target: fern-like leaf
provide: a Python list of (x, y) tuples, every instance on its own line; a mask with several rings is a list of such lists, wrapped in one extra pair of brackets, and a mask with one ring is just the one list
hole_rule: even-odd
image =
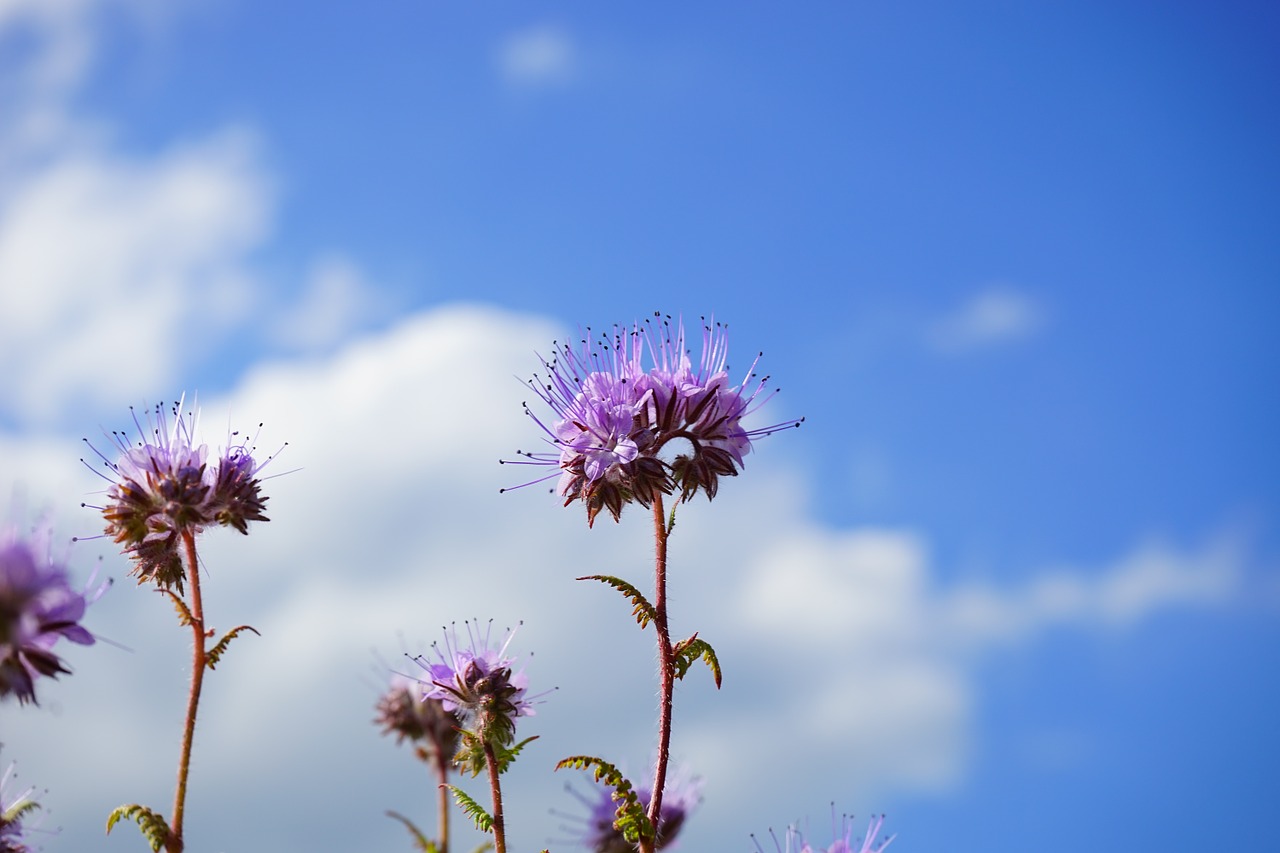
[(683, 679), (694, 661), (700, 658), (708, 665), (712, 672), (717, 689), (721, 687), (722, 673), (714, 650), (708, 642), (698, 638), (696, 631), (692, 636), (675, 644), (672, 651), (674, 656), (674, 674), (677, 679)]
[(395, 811), (389, 810), (385, 813), (390, 817), (401, 822), (407, 828), (414, 840), (415, 849), (429, 853), (439, 853), (439, 847), (435, 842), (427, 838), (409, 819)]
[(528, 738), (510, 747), (503, 746), (499, 744), (492, 744), (494, 751), (499, 775), (505, 772), (521, 751), (526, 745), (539, 737), (535, 735)]
[(621, 592), (633, 603), (633, 615), (642, 629), (656, 618), (655, 609), (635, 586), (617, 577), (604, 575), (591, 575), (578, 578), (576, 580), (597, 580), (607, 584)]
[(458, 787), (453, 785), (447, 785), (448, 789), (452, 792), (456, 803), (463, 812), (472, 819), (479, 830), (487, 833), (491, 831), (493, 823), (493, 819), (484, 808)]
[(170, 589), (164, 588), (159, 591), (170, 597), (176, 609), (180, 623), (184, 626), (189, 626), (193, 624), (194, 619), (185, 601)]
[(206, 652), (206, 664), (210, 670), (215, 669), (217, 664), (226, 650), (230, 642), (243, 631), (250, 631), (256, 635), (261, 636), (257, 630), (248, 625), (241, 625), (229, 631), (219, 640), (217, 644)]
[(38, 803), (32, 800), (27, 800), (21, 804), (6, 810), (0, 809), (0, 826), (8, 824), (17, 824), (21, 822), (23, 818), (27, 816), (31, 813), (40, 809), (42, 807)]
[(595, 781), (604, 783), (614, 789), (613, 800), (619, 804), (615, 814), (614, 826), (630, 844), (638, 844), (642, 838), (650, 839), (654, 837), (653, 828), (641, 804), (632, 784), (614, 765), (594, 756), (579, 755), (565, 758), (556, 765), (556, 770), (567, 769), (591, 770)]
[[(475, 853), (486, 853), (489, 851), (494, 849), (494, 843), (491, 841), (485, 841), (472, 852)], [(547, 853), (547, 851), (543, 852)]]
[(153, 853), (158, 853), (168, 842), (171, 832), (164, 818), (147, 807), (137, 804), (129, 804), (115, 808), (108, 817), (105, 830), (109, 834), (116, 823), (123, 819), (132, 819), (136, 821), (142, 834), (148, 839)]

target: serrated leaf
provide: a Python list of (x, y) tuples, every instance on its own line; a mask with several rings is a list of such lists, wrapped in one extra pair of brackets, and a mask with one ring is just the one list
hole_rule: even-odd
[(116, 823), (122, 819), (132, 819), (136, 821), (142, 834), (148, 839), (153, 853), (158, 853), (169, 840), (171, 832), (164, 818), (147, 807), (137, 804), (129, 804), (115, 808), (108, 817), (106, 827), (108, 835)]
[(206, 664), (210, 670), (214, 669), (229, 645), (230, 641), (247, 629), (256, 635), (261, 636), (257, 630), (248, 625), (241, 625), (229, 631), (220, 639), (216, 645), (206, 652)]
[(673, 657), (674, 675), (678, 680), (682, 680), (695, 660), (701, 658), (711, 670), (718, 690), (721, 686), (722, 674), (714, 649), (706, 641), (698, 638), (696, 631), (692, 636), (685, 640), (678, 642), (673, 648)]
[(597, 580), (607, 584), (621, 592), (633, 603), (633, 615), (642, 629), (657, 617), (655, 609), (635, 586), (617, 577), (604, 575), (591, 575), (578, 578), (576, 580)]
[(392, 810), (389, 810), (385, 813), (390, 817), (401, 822), (408, 830), (414, 839), (415, 848), (426, 853), (439, 853), (439, 848), (434, 841), (427, 839), (423, 833), (406, 817)]
[(475, 853), (486, 853), (486, 851), (494, 850), (494, 843), (490, 841), (485, 841), (472, 852)]
[(169, 596), (174, 604), (177, 612), (180, 623), (184, 626), (189, 626), (193, 624), (194, 619), (185, 601), (178, 595), (168, 588), (163, 588), (158, 591)]
[(618, 804), (613, 825), (630, 844), (638, 844), (642, 838), (652, 839), (654, 835), (653, 828), (641, 804), (632, 784), (614, 765), (594, 756), (577, 755), (564, 759), (556, 765), (556, 770), (568, 768), (572, 769), (591, 770), (595, 781), (604, 783), (615, 790), (611, 798)]
[(479, 830), (486, 833), (492, 831), (493, 819), (484, 808), (458, 787), (453, 785), (448, 785), (447, 788), (451, 791), (458, 806), (465, 814), (471, 818)]
[(8, 811), (0, 810), (0, 826), (19, 823), (22, 819), (31, 813), (40, 809), (41, 807), (35, 800), (28, 800), (15, 807), (11, 807)]

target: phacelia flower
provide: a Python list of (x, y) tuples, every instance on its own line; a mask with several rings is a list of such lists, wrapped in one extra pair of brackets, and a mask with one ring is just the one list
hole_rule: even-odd
[(727, 327), (716, 322), (703, 322), (701, 358), (696, 368), (691, 360), (682, 323), (659, 317), (629, 327), (617, 326), (597, 338), (584, 337), (579, 347), (556, 342), (554, 356), (542, 360), (547, 376), (535, 376), (528, 384), (554, 415), (549, 427), (526, 406), (526, 411), (545, 433), (554, 453), (521, 453), (518, 463), (555, 466), (559, 472), (558, 494), (569, 504), (578, 499), (586, 506), (589, 525), (605, 507), (617, 521), (625, 504), (635, 501), (648, 508), (656, 496), (678, 491), (685, 502), (701, 490), (714, 499), (722, 476), (736, 476), (755, 439), (800, 424), (803, 419), (754, 429), (744, 428), (742, 420), (774, 396), (766, 388), (770, 377), (756, 378), (757, 355), (739, 384), (731, 386), (727, 366)]
[[(596, 785), (594, 797), (581, 794), (570, 787), (570, 792), (589, 809), (589, 815), (584, 819), (576, 840), (593, 853), (633, 853), (639, 848), (625, 839), (622, 832), (615, 827), (618, 803), (613, 797), (614, 790), (606, 785)], [(656, 849), (676, 849), (674, 843), (687, 820), (701, 802), (701, 779), (690, 777), (686, 772), (677, 772), (668, 778), (663, 794), (661, 809), (656, 835)], [(647, 811), (652, 799), (651, 784), (635, 788), (641, 806)]]
[(114, 431), (108, 435), (119, 456), (115, 461), (89, 445), (109, 470), (110, 476), (90, 466), (110, 483), (107, 506), (99, 508), (106, 522), (105, 530), (135, 562), (132, 572), (141, 582), (152, 581), (162, 588), (175, 587), (182, 592), (184, 571), (180, 552), (182, 536), (195, 535), (211, 524), (230, 526), (247, 535), (248, 522), (269, 520), (264, 514), (266, 499), (261, 493), (257, 474), (273, 457), (255, 463), (252, 445), (237, 433), (231, 433), (225, 450), (210, 464), (207, 445), (196, 443), (197, 411), (183, 412), (181, 400), (167, 411), (159, 405), (149, 412), (144, 423), (134, 413), (134, 423), (140, 438), (134, 444), (125, 432)]
[(55, 678), (62, 673), (69, 673), (63, 662), (52, 650), (59, 638), (83, 645), (93, 645), (95, 637), (79, 624), (88, 604), (100, 597), (105, 585), (87, 594), (71, 589), (65, 565), (53, 558), (49, 525), (40, 525), (29, 539), (21, 537), (11, 528), (0, 531), (0, 699), (13, 693), (21, 703), (36, 702), (35, 683), (39, 676)]
[(419, 680), (397, 673), (393, 673), (390, 687), (377, 703), (375, 723), (382, 727), (384, 735), (396, 734), (397, 744), (407, 740), (415, 745), (419, 757), (426, 761), (448, 762), (457, 750), (462, 721), (456, 711), (445, 710), (443, 700), (436, 698), (423, 698), (426, 686)]
[(440, 700), (444, 711), (457, 713), (464, 721), (463, 750), (473, 747), (482, 749), (485, 744), (498, 747), (509, 747), (514, 741), (515, 722), (517, 717), (534, 715), (533, 697), (527, 696), (527, 677), (524, 672), (514, 670), (515, 659), (505, 656), (515, 630), (509, 631), (500, 644), (495, 646), (491, 638), (492, 622), (482, 632), (477, 624), (466, 622), (469, 646), (462, 646), (455, 628), (445, 632), (443, 647), (437, 643), (432, 646), (437, 662), (432, 662), (420, 656), (414, 659), (428, 672), (430, 683), (424, 686), (423, 698)]
[[(788, 827), (781, 841), (770, 831), (777, 853), (880, 853), (888, 847), (897, 834), (876, 841), (884, 822), (884, 815), (872, 816), (865, 837), (854, 840), (852, 820), (848, 815), (842, 817), (838, 827), (833, 826), (834, 841), (827, 847), (813, 847), (801, 831), (793, 825)], [(766, 853), (758, 840), (752, 836), (757, 853)]]
[(34, 788), (30, 787), (20, 791), (16, 790), (14, 771), (16, 767), (11, 763), (0, 777), (0, 853), (28, 853), (32, 849), (23, 841), (27, 833), (23, 823), (24, 819), (41, 807), (32, 798)]

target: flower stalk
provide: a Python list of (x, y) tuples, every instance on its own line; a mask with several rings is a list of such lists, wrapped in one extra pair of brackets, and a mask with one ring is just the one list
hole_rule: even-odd
[(208, 661), (206, 643), (208, 635), (204, 626), (202, 599), (194, 534), (188, 530), (183, 530), (182, 537), (186, 555), (188, 584), (191, 590), (191, 604), (188, 612), (193, 633), (193, 668), (178, 769), (170, 837), (166, 847), (169, 853), (181, 853), (184, 847), (183, 832), (187, 787), (196, 720), (203, 682), (204, 672)]

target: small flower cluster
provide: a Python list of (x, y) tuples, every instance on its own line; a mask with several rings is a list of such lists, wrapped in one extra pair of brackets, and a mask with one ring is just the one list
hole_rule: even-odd
[[(618, 803), (611, 788), (602, 785), (597, 787), (594, 800), (569, 789), (590, 811), (578, 839), (580, 845), (594, 853), (634, 853), (637, 846), (627, 841), (615, 825)], [(665, 786), (657, 830), (655, 849), (674, 849), (674, 843), (685, 823), (701, 802), (701, 780), (682, 775), (670, 778)], [(636, 793), (643, 809), (648, 810), (652, 797), (651, 786), (636, 787)]]
[[(825, 848), (812, 846), (801, 831), (795, 826), (788, 827), (781, 842), (771, 832), (777, 853), (880, 853), (886, 849), (897, 835), (889, 836), (878, 842), (877, 838), (883, 825), (885, 815), (873, 816), (864, 837), (858, 840), (853, 840), (853, 830), (851, 817), (847, 816), (842, 817), (839, 829), (833, 831), (834, 839), (831, 845)], [(752, 836), (755, 841), (757, 853), (766, 853), (757, 840)]]
[(42, 524), (29, 540), (22, 538), (12, 528), (0, 531), (0, 699), (13, 693), (21, 703), (35, 702), (35, 679), (40, 676), (54, 678), (69, 671), (52, 649), (60, 637), (82, 645), (92, 645), (95, 639), (80, 623), (87, 606), (101, 594), (105, 585), (87, 596), (71, 588), (65, 566), (51, 557), (51, 528)]
[(481, 632), (478, 625), (467, 622), (469, 646), (461, 646), (456, 630), (445, 632), (444, 645), (432, 644), (438, 662), (428, 662), (420, 656), (413, 659), (428, 672), (431, 682), (423, 692), (423, 700), (439, 700), (444, 711), (459, 714), (465, 726), (461, 734), (463, 746), (454, 760), (477, 774), (484, 765), (484, 747), (504, 750), (514, 743), (516, 717), (535, 715), (532, 698), (526, 695), (527, 677), (523, 671), (513, 671), (515, 660), (505, 655), (514, 633), (513, 628), (496, 648), (491, 641), (492, 622)]
[[(689, 355), (682, 323), (659, 318), (625, 328), (619, 325), (597, 339), (584, 337), (580, 348), (557, 343), (554, 357), (542, 360), (548, 376), (536, 376), (528, 383), (558, 418), (548, 427), (526, 407), (558, 452), (554, 454), (521, 453), (523, 464), (555, 465), (560, 471), (557, 492), (568, 504), (580, 499), (586, 507), (589, 525), (605, 507), (617, 521), (624, 505), (634, 501), (648, 507), (658, 495), (679, 491), (685, 502), (702, 489), (710, 500), (716, 496), (721, 476), (736, 476), (755, 439), (800, 424), (797, 420), (751, 430), (742, 427), (742, 420), (773, 396), (766, 392), (767, 377), (756, 379), (756, 356), (741, 383), (731, 386), (727, 369), (727, 329), (719, 323), (703, 323), (701, 361), (695, 369)], [(687, 447), (669, 460), (660, 454), (677, 438)]]
[(455, 711), (445, 710), (442, 699), (425, 699), (423, 682), (398, 673), (393, 673), (390, 687), (377, 703), (375, 723), (381, 726), (385, 735), (396, 734), (397, 744), (407, 740), (416, 745), (420, 757), (425, 760), (451, 759), (457, 749), (462, 720)]
[(207, 462), (208, 447), (195, 441), (197, 414), (192, 412), (183, 413), (181, 400), (167, 411), (159, 404), (147, 415), (145, 428), (135, 413), (134, 420), (140, 439), (133, 445), (124, 432), (113, 432), (108, 436), (120, 455), (116, 462), (89, 445), (110, 471), (107, 507), (99, 507), (106, 522), (105, 533), (119, 543), (135, 563), (133, 572), (141, 582), (152, 581), (162, 588), (174, 587), (183, 591), (183, 565), (179, 546), (183, 536), (194, 535), (211, 524), (228, 526), (246, 534), (249, 521), (268, 521), (263, 513), (267, 499), (261, 493), (257, 474), (270, 459), (256, 463), (249, 442), (232, 432), (225, 450), (212, 466)]
[(14, 780), (15, 765), (11, 763), (0, 777), (0, 853), (28, 853), (30, 847), (23, 841), (27, 833), (23, 819), (41, 807), (31, 798), (34, 788), (30, 787), (16, 793), (11, 790)]

